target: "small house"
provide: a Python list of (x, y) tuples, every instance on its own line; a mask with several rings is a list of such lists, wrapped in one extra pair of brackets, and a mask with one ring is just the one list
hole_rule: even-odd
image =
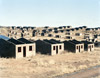
[(61, 26), (57, 28), (62, 29), (64, 28)]
[(82, 33), (75, 33), (75, 36), (82, 36)]
[[(36, 46), (35, 42), (27, 40), (28, 39), (23, 38), (19, 38), (18, 40), (25, 43), (26, 47), (25, 50), (26, 48), (25, 52), (26, 50), (25, 54), (26, 52), (26, 57), (31, 56), (37, 55), (36, 54)], [(24, 47), (25, 47), (25, 46), (24, 45)]]
[(94, 38), (100, 39), (100, 35), (94, 35)]
[(48, 29), (49, 33), (50, 32), (54, 29)]
[(67, 28), (72, 28), (72, 26), (67, 26)]
[(92, 31), (92, 28), (86, 28), (86, 31)]
[(93, 39), (93, 35), (90, 33), (85, 33), (84, 35), (84, 39)]
[(95, 43), (94, 41), (94, 46), (96, 47), (100, 47), (100, 42), (96, 41)]
[(35, 43), (32, 42), (22, 38), (18, 40), (16, 40), (12, 38), (8, 40), (0, 39), (0, 56), (5, 57), (10, 57), (19, 58), (33, 56), (35, 55)]
[(80, 42), (84, 43), (84, 50), (89, 52), (94, 51), (94, 43), (86, 41), (82, 41)]
[(75, 39), (75, 37), (70, 35), (68, 35), (64, 37), (66, 38), (64, 39)]
[(54, 33), (58, 33), (58, 29), (57, 32), (55, 29)]
[(37, 46), (36, 51), (37, 52), (42, 52), (40, 53), (44, 54), (54, 55), (62, 53), (63, 50), (64, 52), (64, 44), (60, 42), (56, 42), (51, 40), (42, 40), (44, 41), (40, 40), (36, 40), (38, 41), (34, 41), (36, 42), (36, 48)]
[(75, 28), (76, 31), (80, 30), (80, 28)]
[(44, 36), (45, 34), (46, 33), (41, 33), (41, 36)]
[(55, 35), (55, 38), (61, 38), (61, 36), (59, 35)]
[(63, 31), (65, 30), (60, 30), (61, 33), (65, 32)]
[(87, 26), (82, 26), (83, 28), (87, 28)]
[(58, 29), (59, 28), (54, 28), (54, 31), (57, 31)]
[(85, 51), (84, 50), (84, 44), (76, 40), (70, 40), (68, 41), (63, 41), (64, 45), (64, 49), (68, 51), (75, 52), (76, 53)]
[(52, 34), (48, 34), (48, 37), (53, 37), (53, 35)]
[(70, 29), (66, 29), (66, 32), (70, 32), (71, 30)]
[(42, 30), (42, 33), (47, 33), (47, 30)]

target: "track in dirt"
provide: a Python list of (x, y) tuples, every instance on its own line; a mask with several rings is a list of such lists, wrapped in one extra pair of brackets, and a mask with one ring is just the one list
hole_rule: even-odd
[(100, 75), (100, 65), (92, 67), (91, 67), (87, 69), (86, 69), (76, 72), (69, 74), (65, 74), (60, 76), (52, 77), (55, 78), (88, 78), (95, 77), (99, 75)]

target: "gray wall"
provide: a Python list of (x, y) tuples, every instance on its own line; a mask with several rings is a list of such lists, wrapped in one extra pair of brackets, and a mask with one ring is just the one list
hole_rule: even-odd
[(0, 57), (15, 57), (15, 45), (11, 43), (10, 43), (7, 41), (0, 39)]
[(37, 42), (36, 40), (36, 52), (40, 52), (42, 54), (51, 54), (51, 45), (42, 41), (38, 40)]

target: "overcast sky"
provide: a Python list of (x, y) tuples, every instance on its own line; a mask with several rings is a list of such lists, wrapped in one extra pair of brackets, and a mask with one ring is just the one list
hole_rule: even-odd
[(90, 27), (100, 27), (100, 0), (0, 0), (0, 25), (9, 26), (40, 26), (63, 26), (70, 25), (74, 27), (82, 26), (84, 25)]

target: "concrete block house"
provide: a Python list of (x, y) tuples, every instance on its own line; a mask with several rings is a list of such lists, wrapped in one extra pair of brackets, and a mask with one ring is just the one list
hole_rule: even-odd
[(25, 48), (24, 52), (26, 56), (24, 57), (32, 56), (36, 55), (36, 46), (35, 42), (31, 41), (28, 40), (24, 38), (17, 39), (20, 40), (18, 41), (24, 42), (26, 46), (23, 47), (24, 50)]
[(82, 41), (80, 42), (84, 43), (84, 50), (89, 52), (94, 51), (94, 43), (86, 41)]
[(64, 45), (64, 49), (68, 51), (75, 52), (73, 53), (83, 52), (84, 50), (84, 44), (76, 40), (70, 40), (68, 41), (63, 41)]
[(95, 43), (94, 41), (94, 46), (96, 47), (100, 47), (100, 42), (96, 41)]
[(3, 57), (13, 57), (17, 59), (18, 58), (26, 57), (35, 55), (35, 50), (34, 52), (32, 46), (36, 45), (34, 44), (36, 43), (27, 43), (26, 41), (26, 44), (23, 40), (23, 42), (18, 40), (16, 40), (12, 38), (8, 40), (0, 39), (0, 56)]
[(51, 40), (42, 40), (44, 41), (40, 40), (37, 40), (36, 43), (36, 48), (37, 46), (36, 51), (42, 53), (40, 54), (45, 54), (54, 55), (62, 53), (64, 50), (64, 44), (58, 41), (58, 42)]

